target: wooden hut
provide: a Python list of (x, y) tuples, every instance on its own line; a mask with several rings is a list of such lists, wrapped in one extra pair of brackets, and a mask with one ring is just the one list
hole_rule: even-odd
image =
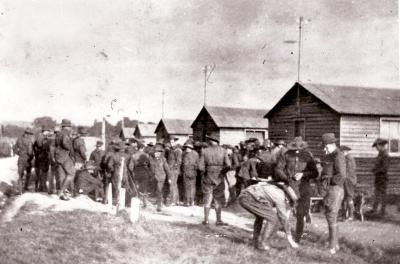
[(134, 136), (135, 128), (131, 127), (124, 127), (121, 129), (120, 136), (121, 140), (125, 141), (133, 138)]
[(207, 134), (213, 134), (219, 137), (221, 144), (237, 145), (241, 141), (251, 138), (258, 138), (262, 143), (268, 136), (268, 121), (263, 118), (267, 110), (239, 108), (225, 107), (210, 106), (204, 106), (191, 126), (193, 129), (193, 140), (204, 141)]
[(155, 135), (156, 124), (137, 124), (134, 132), (134, 136), (137, 138), (142, 139), (144, 140), (146, 144), (151, 143), (149, 142), (156, 143), (156, 133)]
[(177, 143), (183, 145), (187, 139), (192, 138), (192, 130), (190, 126), (192, 122), (191, 120), (173, 119), (167, 119), (165, 118), (160, 120), (155, 130), (156, 136), (156, 140), (159, 142), (167, 142), (174, 138), (178, 139)]
[(352, 148), (351, 154), (356, 158), (359, 183), (373, 188), (374, 177), (371, 171), (377, 151), (371, 146), (377, 137), (388, 138), (390, 155), (392, 160), (389, 175), (389, 192), (399, 191), (400, 187), (400, 158), (400, 90), (330, 85), (303, 83), (295, 83), (292, 87), (265, 116), (269, 121), (269, 136), (272, 141), (282, 139), (288, 141), (297, 136), (301, 136), (309, 143), (310, 149), (316, 156), (323, 156), (323, 150), (320, 145), (322, 133), (334, 132), (339, 141), (339, 145), (346, 145)]

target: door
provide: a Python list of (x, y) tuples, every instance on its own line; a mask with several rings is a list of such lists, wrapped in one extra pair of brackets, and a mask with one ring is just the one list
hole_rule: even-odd
[(302, 137), (304, 141), (305, 139), (305, 121), (303, 120), (296, 120), (295, 123), (295, 129), (294, 131), (295, 133), (294, 137)]

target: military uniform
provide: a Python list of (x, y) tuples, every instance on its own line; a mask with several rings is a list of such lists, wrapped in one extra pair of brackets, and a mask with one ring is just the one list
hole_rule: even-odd
[[(328, 225), (329, 233), (329, 246), (332, 253), (336, 253), (338, 246), (338, 228), (337, 219), (344, 195), (343, 187), (346, 175), (346, 161), (343, 152), (337, 147), (333, 152), (326, 155), (323, 164), (322, 179), (326, 182), (327, 192), (324, 198), (325, 213)], [(322, 136), (322, 138), (324, 145), (332, 144), (337, 141), (333, 133), (327, 133)]]
[(169, 167), (171, 171), (170, 185), (169, 196), (170, 202), (173, 204), (178, 204), (179, 202), (178, 178), (180, 174), (180, 170), (182, 162), (182, 151), (179, 147), (175, 147), (171, 149), (170, 149), (168, 154), (167, 156), (167, 160)]
[[(315, 161), (311, 153), (305, 149), (307, 145), (301, 138), (295, 138), (295, 140), (287, 145), (289, 149), (285, 153), (278, 156), (277, 165), (276, 164), (274, 179), (277, 181), (281, 181), (291, 186), (299, 198), (297, 202), (296, 213), (297, 220), (296, 225), (296, 234), (295, 238), (296, 242), (299, 242), (303, 233), (304, 225), (304, 218), (308, 213), (310, 209), (311, 190), (310, 181), (318, 177), (318, 173)], [(294, 178), (297, 173), (301, 173), (303, 174), (302, 178), (298, 181)]]
[[(203, 224), (208, 224), (208, 216), (212, 201), (214, 200), (217, 217), (217, 224), (219, 223), (224, 224), (221, 220), (221, 208), (225, 203), (225, 197), (224, 192), (225, 188), (224, 183), (224, 175), (229, 169), (231, 165), (230, 160), (226, 152), (223, 148), (218, 145), (211, 145), (202, 151), (199, 162), (199, 168), (204, 174), (202, 181), (202, 185), (205, 213), (205, 218)], [(210, 140), (218, 142), (215, 138), (210, 137), (209, 136)]]
[(80, 137), (78, 137), (73, 140), (73, 155), (77, 170), (78, 169), (80, 169), (86, 161), (87, 160), (86, 153), (86, 148), (84, 139)]
[[(124, 152), (125, 145), (122, 141), (118, 144), (114, 145), (115, 152), (110, 152), (108, 158), (107, 156), (106, 165), (107, 171), (109, 172), (108, 176), (105, 181), (105, 194), (107, 194), (108, 188), (109, 183), (111, 182), (113, 187), (113, 191), (115, 192), (115, 197), (118, 204), (120, 201), (120, 192), (119, 188), (124, 186), (127, 181), (127, 163), (126, 156)], [(120, 173), (121, 167), (123, 172), (122, 177), (121, 177)]]
[[(154, 157), (152, 164), (152, 169), (154, 173), (154, 176), (157, 182), (156, 191), (157, 206), (157, 210), (160, 211), (161, 209), (162, 202), (163, 198), (163, 188), (166, 181), (167, 180), (172, 176), (172, 173), (168, 164), (167, 160), (161, 155), (157, 157)], [(156, 146), (156, 151), (160, 152), (161, 150), (160, 148), (158, 151)]]
[(28, 191), (29, 182), (31, 173), (32, 163), (34, 157), (33, 152), (33, 143), (30, 135), (34, 133), (29, 129), (27, 129), (24, 134), (24, 135), (18, 138), (13, 150), (15, 154), (19, 156), (17, 164), (18, 165), (19, 185), (19, 190), (22, 194), (23, 178), (26, 171), (26, 176), (25, 180), (24, 189)]
[[(152, 177), (151, 164), (149, 155), (143, 151), (139, 150), (129, 158), (128, 165), (128, 169), (133, 178), (135, 184), (142, 196), (143, 200), (143, 204), (145, 207), (147, 203), (146, 198), (148, 192), (148, 188), (149, 182)], [(138, 195), (139, 198), (139, 194)]]
[(35, 191), (43, 192), (47, 191), (46, 181), (47, 181), (51, 160), (50, 149), (51, 142), (49, 138), (41, 132), (36, 139), (33, 145), (33, 147), (35, 158), (35, 168), (36, 172)]
[[(73, 191), (74, 189), (74, 185), (75, 170), (73, 156), (73, 152), (72, 139), (70, 135), (70, 131), (64, 128), (56, 135), (55, 147), (56, 145), (55, 158), (56, 163), (57, 161), (57, 166), (58, 174), (62, 183), (61, 190), (65, 194), (61, 194), (60, 198), (63, 199), (68, 187)], [(71, 126), (70, 120), (63, 120), (62, 126)]]
[(386, 197), (388, 177), (388, 172), (390, 164), (390, 158), (387, 150), (383, 150), (379, 152), (379, 153), (376, 159), (374, 169), (373, 167), (373, 172), (375, 176), (375, 199), (373, 207), (373, 211), (376, 212), (378, 208), (379, 204), (381, 204), (381, 214), (384, 215), (385, 213), (386, 201)]
[(352, 219), (354, 215), (354, 195), (357, 182), (356, 169), (356, 163), (354, 158), (351, 154), (347, 154), (346, 156), (345, 154), (346, 166), (346, 177), (344, 183), (344, 198), (345, 212), (344, 216), (346, 219), (346, 212), (348, 212), (348, 216), (351, 220)]
[(190, 152), (186, 152), (183, 154), (182, 167), (182, 171), (185, 190), (185, 197), (186, 205), (194, 205), (195, 194), (196, 190), (196, 181), (199, 165), (199, 157), (198, 153), (193, 150)]

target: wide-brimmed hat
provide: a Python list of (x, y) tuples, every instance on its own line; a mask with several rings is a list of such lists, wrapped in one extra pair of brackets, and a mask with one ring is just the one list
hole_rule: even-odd
[(62, 119), (61, 126), (64, 127), (72, 127), (72, 124), (70, 120), (68, 119)]
[(307, 142), (306, 142), (301, 138), (303, 137), (295, 137), (291, 142), (287, 144), (287, 149), (290, 150), (301, 150), (307, 148), (308, 146)]
[(348, 146), (346, 145), (342, 145), (338, 148), (342, 151), (348, 151), (353, 150)]
[(81, 127), (78, 127), (78, 133), (82, 135), (84, 135), (88, 134), (87, 128), (83, 127), (79, 126)]
[(183, 148), (187, 148), (194, 149), (194, 147), (191, 143), (187, 142), (183, 145)]
[(46, 131), (50, 131), (49, 132), (53, 129), (49, 126), (51, 125), (43, 125), (42, 128), (42, 132)]
[(101, 141), (97, 141), (96, 144), (97, 147), (101, 147), (103, 144), (103, 142)]
[(335, 134), (333, 133), (326, 133), (322, 135), (322, 143), (324, 146), (330, 144), (335, 143), (339, 140), (335, 138)]
[(28, 128), (25, 129), (24, 133), (26, 134), (33, 135), (34, 133), (33, 129), (28, 127)]
[(376, 147), (377, 145), (381, 145), (380, 146), (388, 144), (388, 140), (380, 138), (377, 138), (374, 142), (372, 146), (372, 147)]
[(218, 138), (219, 137), (217, 137), (214, 135), (206, 135), (206, 139), (212, 141), (219, 143), (220, 142)]

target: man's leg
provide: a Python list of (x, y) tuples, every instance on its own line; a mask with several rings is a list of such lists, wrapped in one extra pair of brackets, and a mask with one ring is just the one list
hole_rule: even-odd
[(223, 180), (213, 191), (214, 200), (215, 204), (216, 218), (217, 218), (216, 225), (221, 226), (223, 226), (228, 225), (222, 221), (222, 208), (225, 204), (226, 202), (224, 190), (225, 190), (225, 184)]
[(177, 183), (178, 179), (178, 175), (177, 171), (174, 171), (172, 172), (173, 176), (171, 179), (170, 190), (170, 197), (172, 205), (177, 205), (179, 201), (179, 193)]
[(29, 190), (29, 187), (31, 174), (32, 166), (31, 168), (30, 164), (25, 164), (26, 177), (25, 182), (24, 190), (27, 191)]
[(381, 213), (380, 211), (381, 216), (384, 216), (386, 212), (386, 200), (387, 188), (387, 184), (388, 183), (384, 182), (381, 187)]
[(20, 163), (18, 163), (18, 174), (19, 176), (18, 181), (19, 189), (19, 193), (22, 194), (23, 190), (23, 179), (25, 171), (25, 167), (24, 164)]
[(190, 205), (191, 199), (191, 192), (190, 179), (184, 176), (183, 178), (185, 193), (185, 205), (188, 206)]
[(328, 223), (329, 235), (329, 247), (331, 254), (335, 254), (337, 251), (339, 246), (338, 243), (338, 233), (337, 218), (341, 203), (342, 203), (343, 197), (343, 190), (341, 187), (337, 186), (331, 186), (328, 192), (328, 195), (330, 199), (327, 205), (326, 206), (326, 218)]
[(46, 181), (47, 183), (48, 174), (49, 172), (48, 167), (44, 167), (42, 168), (41, 169), (41, 173), (40, 184), (40, 188), (42, 192), (47, 192), (47, 188)]
[(161, 211), (162, 207), (163, 193), (163, 188), (165, 180), (157, 180), (156, 193), (156, 197), (157, 211)]
[(195, 178), (190, 180), (190, 206), (193, 206), (194, 204), (196, 192), (196, 180)]
[(254, 222), (253, 235), (253, 244), (257, 249), (259, 240), (260, 233), (262, 229), (263, 225), (263, 221), (264, 219), (258, 216), (257, 215)]
[(203, 184), (203, 194), (204, 212), (204, 218), (203, 225), (208, 225), (209, 223), (209, 215), (211, 206), (213, 199), (213, 186), (209, 185)]
[[(67, 189), (67, 188), (74, 184), (73, 183), (75, 175), (75, 169), (72, 160), (66, 160), (63, 164), (59, 164), (62, 169), (64, 173), (65, 177), (62, 183), (61, 190), (61, 194), (60, 198), (63, 199), (69, 199), (66, 197)], [(73, 188), (72, 191), (73, 193)]]

